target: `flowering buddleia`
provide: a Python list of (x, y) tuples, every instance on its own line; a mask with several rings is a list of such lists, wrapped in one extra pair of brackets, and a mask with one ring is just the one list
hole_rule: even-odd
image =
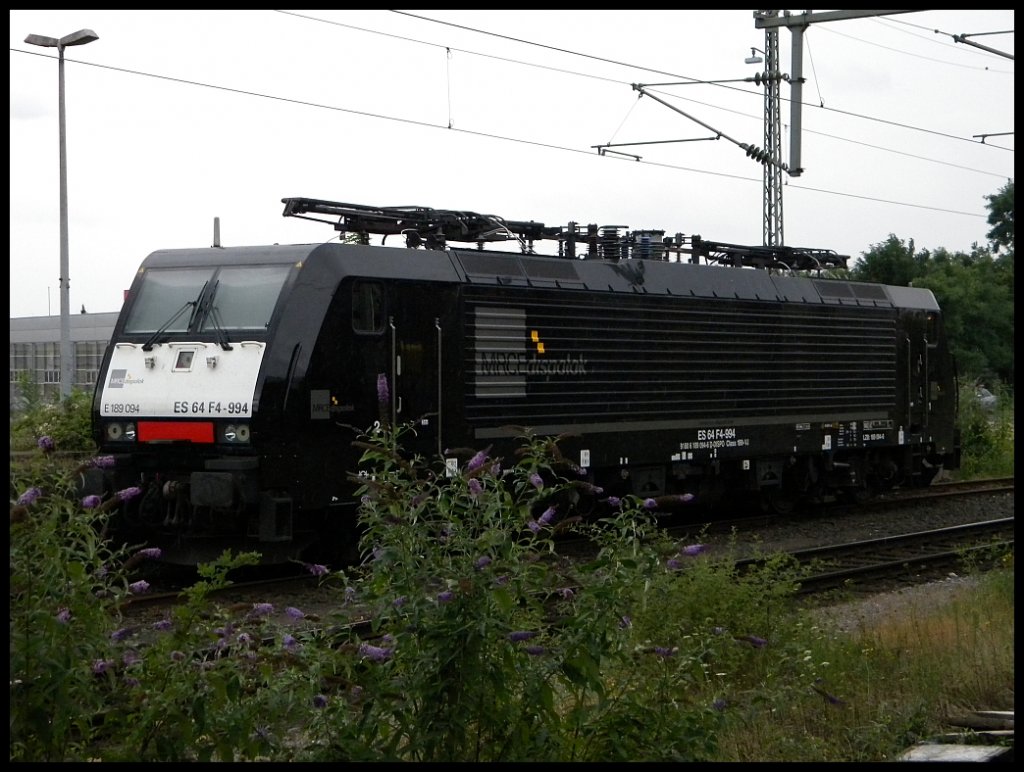
[(285, 614), (290, 618), (297, 621), (302, 620), (306, 615), (298, 608), (289, 606), (285, 608)]
[(282, 639), (282, 646), (286, 651), (293, 652), (300, 650), (302, 646), (295, 637), (289, 634), (285, 634)]
[(654, 510), (658, 508), (657, 501), (653, 498), (646, 498), (643, 503), (644, 508), (648, 510)]
[(37, 440), (38, 447), (46, 454), (52, 453), (55, 449), (55, 444), (52, 438), (44, 435)]
[(101, 674), (107, 672), (113, 663), (111, 661), (103, 659), (95, 659), (92, 664), (92, 672), (95, 674)]
[(544, 486), (543, 478), (537, 473), (532, 473), (529, 477), (529, 481), (535, 488), (539, 490), (543, 488)]
[(257, 617), (265, 616), (273, 613), (274, 608), (271, 603), (254, 603), (250, 612), (250, 616)]
[(381, 407), (386, 407), (389, 403), (390, 399), (388, 378), (384, 372), (377, 375), (377, 390), (378, 402)]
[(474, 565), (477, 570), (481, 570), (489, 565), (492, 561), (491, 557), (484, 555), (486, 556), (482, 556), (476, 560)]
[(758, 636), (750, 635), (744, 635), (740, 636), (734, 636), (735, 640), (749, 643), (756, 648), (763, 648), (767, 645), (768, 641)]
[(362, 657), (374, 662), (384, 662), (391, 658), (393, 652), (390, 648), (380, 647), (365, 643), (361, 643), (359, 647), (358, 652)]
[(442, 604), (447, 603), (454, 599), (454, 592), (447, 590), (442, 592), (437, 595), (437, 601)]
[(549, 525), (553, 519), (556, 513), (556, 506), (552, 506), (547, 508), (541, 516), (538, 521), (540, 525), (545, 526)]
[(328, 700), (326, 696), (322, 694), (316, 694), (312, 699), (312, 703), (314, 708), (318, 709), (322, 709), (326, 707), (328, 703)]
[(88, 462), (89, 466), (97, 468), (113, 468), (115, 465), (115, 460), (114, 456), (108, 455), (103, 456), (98, 456), (93, 458)]
[(479, 479), (475, 478), (471, 478), (468, 483), (470, 493), (474, 498), (478, 496), (482, 493), (484, 489), (482, 484)]
[(33, 503), (42, 496), (42, 490), (38, 487), (30, 487), (18, 498), (17, 503), (20, 505), (27, 506)]
[(151, 547), (139, 550), (137, 556), (150, 559), (158, 559), (162, 554), (161, 548), (157, 547)]
[(542, 526), (536, 521), (532, 519), (527, 522), (527, 527), (534, 533), (538, 533), (542, 530)]
[(514, 631), (509, 633), (507, 637), (512, 642), (520, 642), (534, 638), (538, 633), (534, 631)]
[(139, 487), (133, 486), (117, 492), (116, 495), (119, 500), (123, 502), (129, 501), (131, 499), (136, 497), (141, 494), (141, 490)]
[(172, 628), (172, 624), (171, 620), (165, 618), (153, 623), (152, 626), (153, 629), (159, 631), (167, 631)]
[(529, 654), (533, 656), (538, 656), (544, 654), (546, 650), (545, 647), (537, 645), (530, 645), (523, 648)]
[(69, 609), (65, 607), (63, 607), (58, 610), (56, 617), (57, 621), (62, 624), (66, 624), (72, 619), (72, 615)]
[(702, 554), (705, 550), (705, 545), (701, 544), (692, 544), (684, 546), (680, 550), (680, 554), (688, 556), (696, 556)]
[(84, 509), (93, 509), (99, 506), (102, 500), (98, 495), (93, 494), (87, 496), (82, 499), (81, 504)]
[(142, 594), (148, 592), (150, 585), (146, 580), (139, 580), (139, 581), (129, 584), (128, 589), (135, 594)]
[(490, 449), (490, 445), (489, 447), (476, 453), (469, 461), (466, 466), (466, 472), (472, 472), (482, 467), (487, 460)]
[(131, 628), (121, 628), (111, 633), (111, 640), (116, 641), (122, 641), (126, 639), (131, 636), (133, 632)]
[(305, 569), (315, 576), (324, 576), (329, 573), (329, 569), (325, 565), (319, 564), (305, 564)]

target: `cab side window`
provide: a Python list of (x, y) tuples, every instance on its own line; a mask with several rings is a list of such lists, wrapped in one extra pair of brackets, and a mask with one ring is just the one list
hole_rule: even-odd
[(362, 281), (355, 281), (352, 286), (352, 323), (354, 331), (360, 333), (378, 333), (383, 331), (385, 318), (384, 309), (384, 294), (382, 285), (378, 282)]

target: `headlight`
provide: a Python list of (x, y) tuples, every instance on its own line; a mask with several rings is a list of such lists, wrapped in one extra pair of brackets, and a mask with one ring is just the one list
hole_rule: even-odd
[(136, 440), (136, 428), (134, 423), (111, 422), (106, 425), (105, 434), (107, 440), (114, 442), (119, 442), (123, 441), (132, 442)]
[(250, 429), (248, 424), (229, 424), (224, 427), (222, 438), (226, 443), (248, 443), (250, 438)]

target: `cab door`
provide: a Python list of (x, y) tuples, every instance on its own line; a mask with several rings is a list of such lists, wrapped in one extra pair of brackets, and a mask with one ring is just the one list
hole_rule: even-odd
[(395, 302), (391, 302), (388, 323), (391, 342), (392, 421), (397, 425), (410, 424), (415, 428), (414, 436), (404, 436), (401, 443), (406, 447), (431, 456), (442, 453), (440, 430), (441, 408), (445, 386), (441, 369), (443, 309), (447, 293), (428, 284), (395, 285)]

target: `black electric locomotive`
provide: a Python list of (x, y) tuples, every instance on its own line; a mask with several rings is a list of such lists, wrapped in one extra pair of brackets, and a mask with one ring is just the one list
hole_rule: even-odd
[[(691, 493), (704, 505), (741, 490), (781, 509), (804, 497), (865, 493), (898, 485), (929, 484), (940, 469), (957, 467), (955, 370), (943, 330), (941, 312), (930, 290), (821, 278), (821, 270), (845, 266), (845, 258), (827, 250), (741, 246), (617, 227), (547, 226), (467, 212), (408, 207), (380, 208), (289, 197), (283, 214), (333, 223), (345, 242), (157, 251), (145, 258), (128, 294), (103, 363), (93, 405), (94, 436), (102, 452), (116, 457), (108, 486), (143, 488), (122, 514), (131, 531), (182, 562), (208, 561), (226, 547), (259, 550), (268, 561), (299, 557), (303, 548), (354, 535), (356, 514), (349, 474), (357, 468), (356, 431), (379, 421), (378, 377), (386, 378), (390, 422), (414, 424), (413, 448), (454, 469), (466, 461), (447, 452), (452, 448), (511, 448), (521, 426), (541, 435), (566, 435), (558, 447), (604, 494), (656, 496)], [(370, 234), (403, 238), (403, 246), (370, 245)], [(535, 254), (538, 241), (554, 242), (558, 254)], [(498, 251), (495, 242), (517, 242), (514, 250)]]

